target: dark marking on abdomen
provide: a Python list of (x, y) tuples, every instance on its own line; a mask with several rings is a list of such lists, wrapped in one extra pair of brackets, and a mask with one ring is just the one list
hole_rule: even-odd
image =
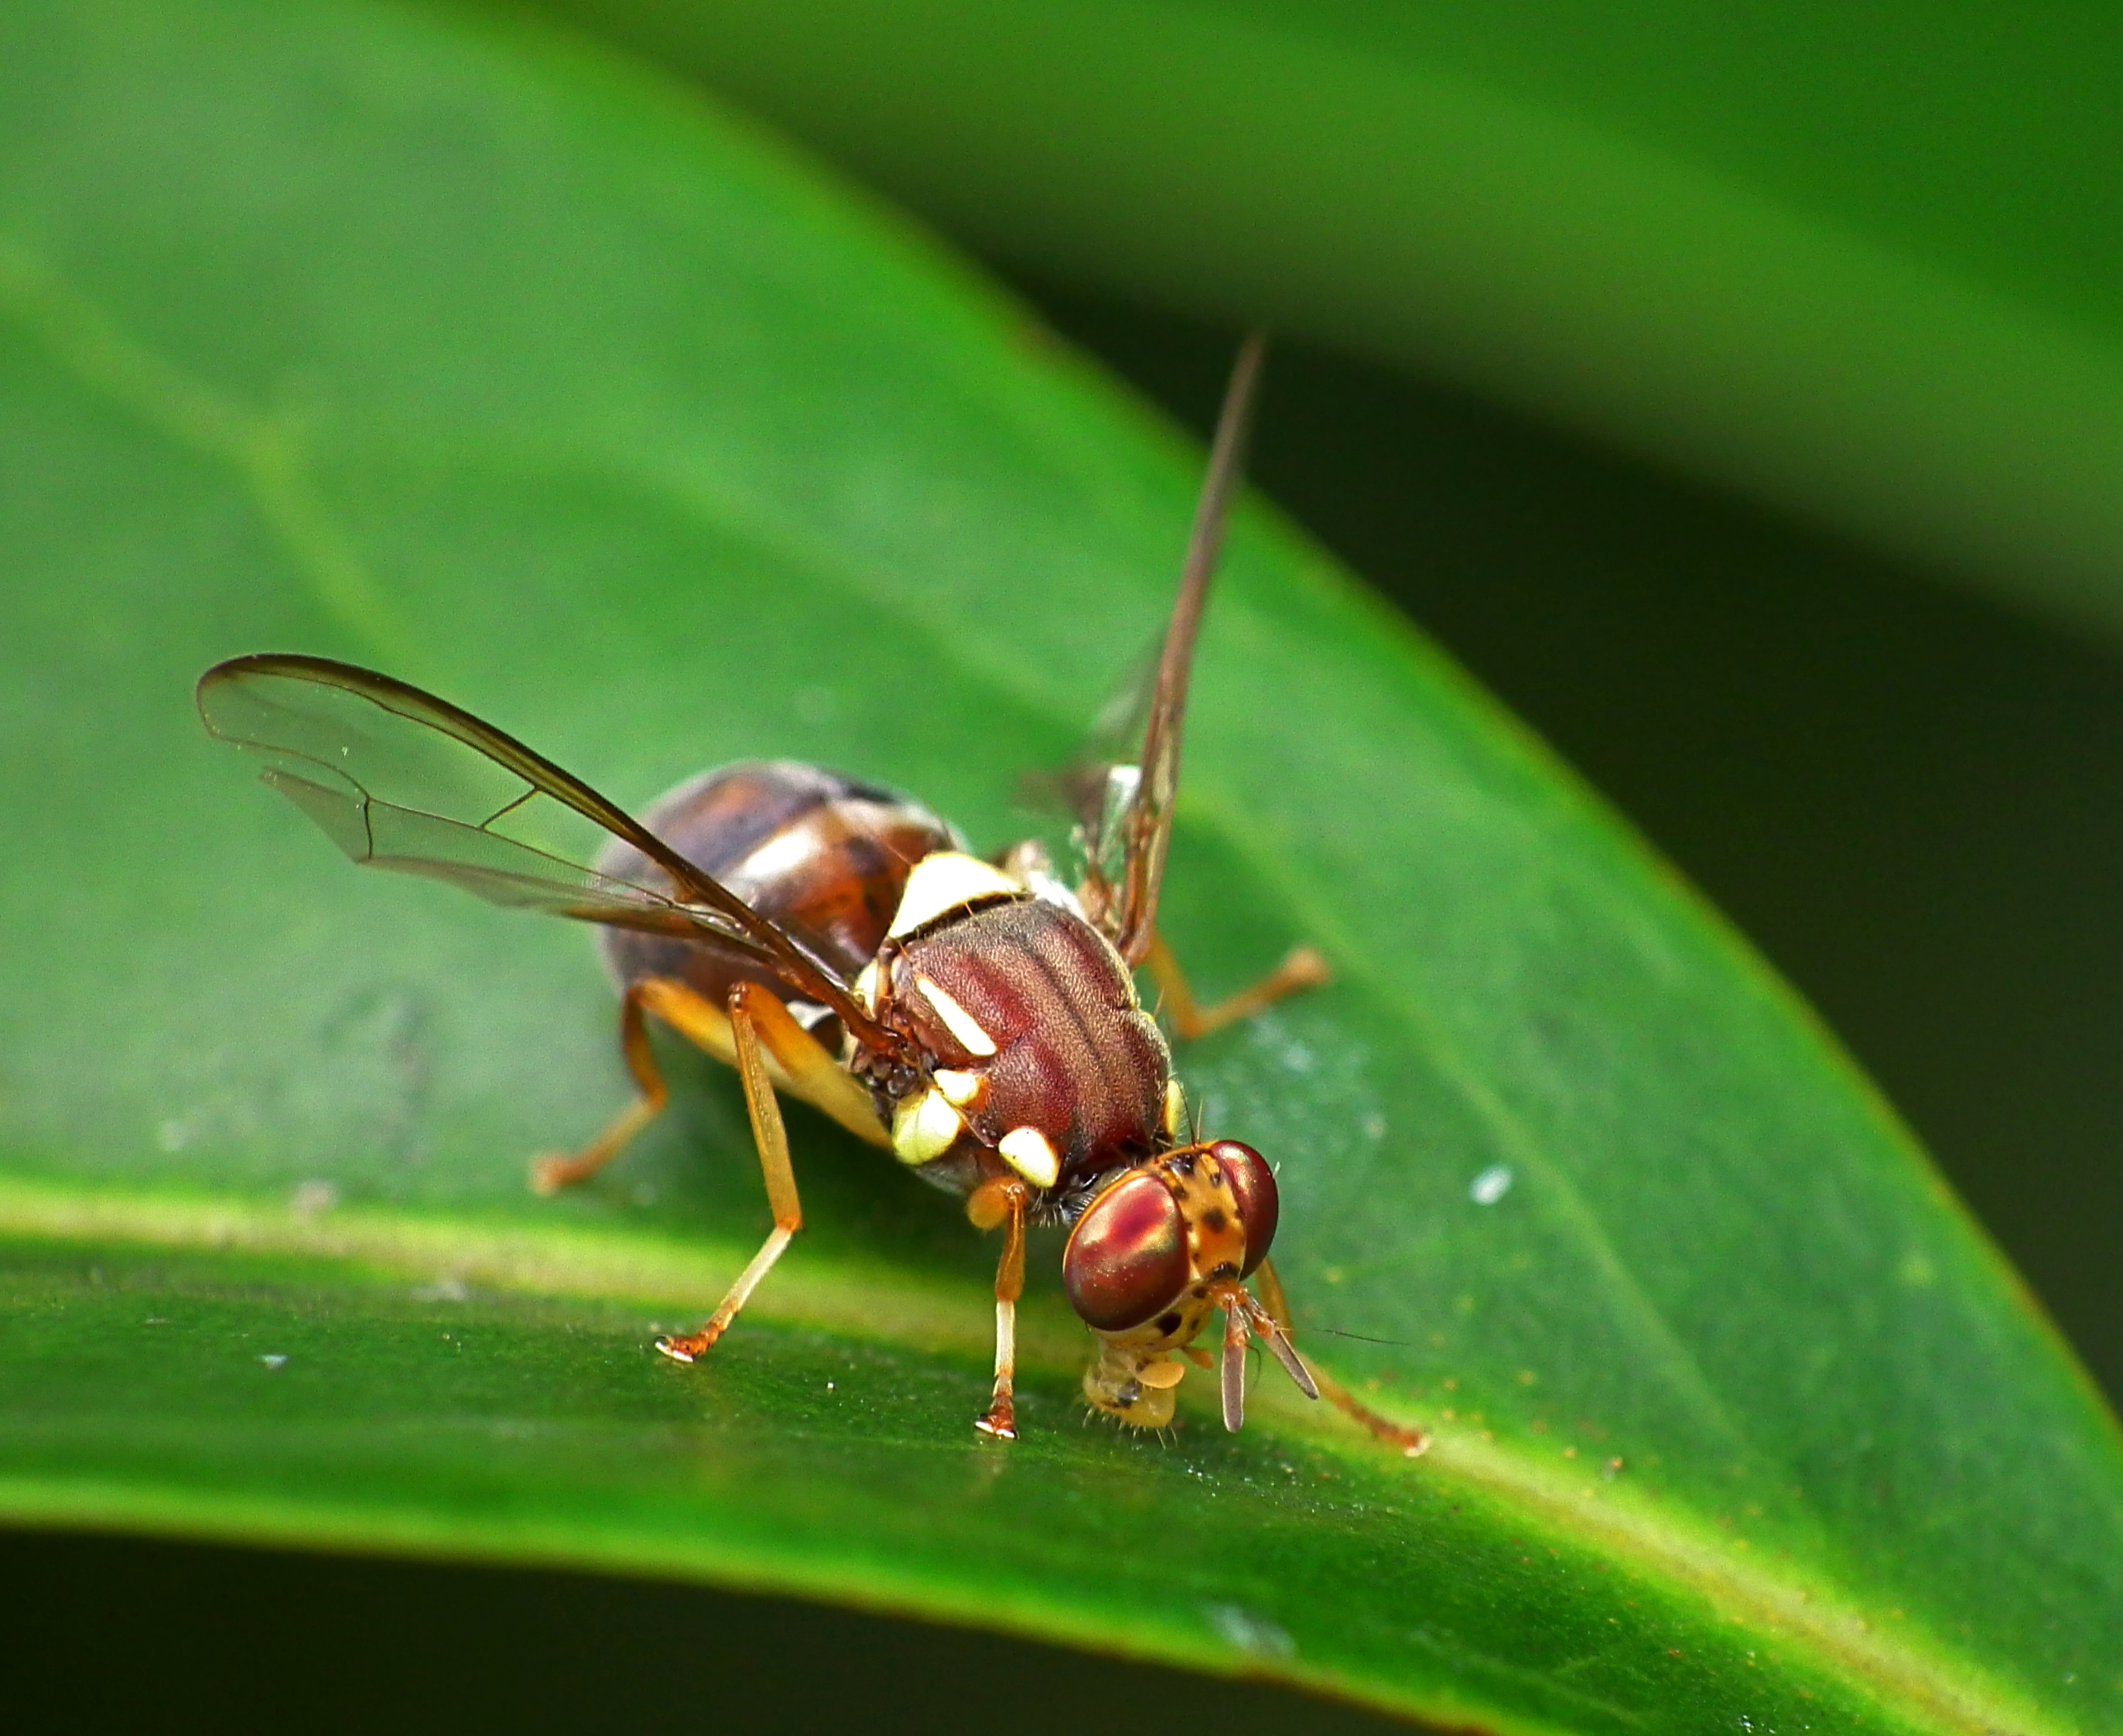
[[(678, 853), (786, 929), (846, 980), (851, 980), (876, 955), (916, 863), (935, 850), (958, 847), (955, 834), (938, 816), (895, 792), (800, 761), (734, 763), (691, 779), (658, 799), (641, 817), (644, 825)], [(600, 932), (601, 949), (615, 978), (622, 984), (650, 976), (676, 977), (719, 1005), (740, 979), (762, 982), (786, 999), (791, 994), (777, 977), (710, 939), (691, 942), (607, 927)], [(600, 871), (668, 891), (668, 878), (630, 846), (616, 843), (598, 861)]]

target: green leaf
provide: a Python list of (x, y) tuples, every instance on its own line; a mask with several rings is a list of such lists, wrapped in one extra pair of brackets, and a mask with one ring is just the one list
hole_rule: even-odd
[(2107, 634), (2123, 632), (2123, 25), (2115, 10), (2075, 5), (1691, 6), (1684, 0), (1382, 6), (1363, 0), (546, 0), (702, 77), (983, 248), (1039, 269), (1197, 310), (1258, 318), (1471, 386)]
[(1081, 1334), (1059, 1295), (1052, 1238), (1036, 1246), (1020, 1443), (981, 1443), (993, 1253), (954, 1210), (808, 1112), (791, 1115), (808, 1228), (729, 1339), (694, 1369), (657, 1359), (648, 1336), (711, 1304), (766, 1224), (733, 1082), (677, 1055), (679, 1108), (579, 1197), (531, 1198), (526, 1157), (588, 1134), (625, 1098), (607, 993), (586, 936), (348, 866), (196, 727), (190, 681), (230, 653), (293, 648), (379, 663), (480, 711), (632, 805), (702, 765), (751, 753), (816, 757), (921, 792), (989, 848), (1014, 836), (1016, 773), (1057, 758), (1162, 618), (1200, 460), (923, 240), (695, 101), (563, 41), (382, 8), (91, 2), (17, 6), (0, 20), (0, 774), (13, 826), (0, 878), (0, 1214), (9, 1328), (0, 1342), (0, 1510), (17, 1518), (590, 1565), (785, 1589), (1316, 1687), (1441, 1720), (1531, 1731), (2123, 1729), (2123, 1452), (2089, 1387), (1884, 1108), (1746, 949), (1466, 681), (1261, 507), (1241, 513), (1205, 634), (1167, 907), (1169, 935), (1211, 993), (1239, 985), (1303, 938), (1334, 961), (1337, 984), (1188, 1051), (1182, 1070), (1210, 1119), (1282, 1163), (1282, 1261), (1312, 1349), (1437, 1444), (1410, 1462), (1263, 1375), (1246, 1433), (1226, 1438), (1200, 1392), (1169, 1442), (1080, 1426)]

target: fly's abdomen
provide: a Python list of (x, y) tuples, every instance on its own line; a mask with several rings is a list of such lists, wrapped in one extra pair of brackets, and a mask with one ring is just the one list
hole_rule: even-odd
[[(845, 980), (851, 980), (877, 954), (915, 864), (930, 852), (957, 846), (952, 829), (928, 809), (894, 792), (799, 761), (735, 763), (692, 779), (660, 798), (641, 816), (644, 824), (677, 852), (788, 931)], [(599, 936), (609, 967), (621, 983), (654, 975), (679, 979), (719, 1006), (738, 980), (758, 980), (787, 999), (790, 993), (777, 978), (708, 941), (682, 941), (608, 927)], [(658, 869), (624, 844), (612, 845), (598, 861), (601, 871), (660, 887), (668, 885)]]

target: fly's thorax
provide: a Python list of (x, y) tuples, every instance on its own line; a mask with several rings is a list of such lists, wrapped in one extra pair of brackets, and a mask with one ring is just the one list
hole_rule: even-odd
[[(679, 854), (790, 932), (820, 961), (850, 978), (875, 957), (919, 863), (958, 845), (953, 829), (924, 806), (888, 789), (799, 761), (754, 761), (727, 765), (687, 781), (658, 799), (643, 816), (643, 823)], [(786, 986), (757, 966), (704, 938), (681, 940), (608, 927), (599, 936), (608, 966), (622, 984), (652, 975), (678, 978), (719, 1005), (738, 980), (757, 980), (785, 997)], [(659, 888), (668, 885), (661, 871), (625, 842), (614, 842), (598, 859), (599, 872)]]
[(900, 915), (858, 991), (924, 1065), (888, 1106), (897, 1154), (934, 1181), (962, 1192), (996, 1174), (1014, 1173), (1042, 1191), (1137, 1160), (1163, 1146), (1170, 1107), (1170, 1056), (1160, 1033), (1138, 1003), (1131, 976), (1104, 936), (1061, 903), (1036, 896), (1002, 871), (963, 856), (923, 863), (911, 881)]

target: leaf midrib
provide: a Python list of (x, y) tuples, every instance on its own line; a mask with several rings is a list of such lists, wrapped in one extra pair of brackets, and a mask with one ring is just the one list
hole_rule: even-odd
[(401, 653), (411, 642), (388, 597), (321, 501), (298, 430), (290, 422), (251, 409), (237, 395), (196, 377), (129, 333), (18, 237), (0, 236), (0, 311), (35, 339), (53, 363), (180, 449), (214, 459), (234, 472), (254, 508), (294, 561), (316, 599), (340, 625), (382, 655)]

